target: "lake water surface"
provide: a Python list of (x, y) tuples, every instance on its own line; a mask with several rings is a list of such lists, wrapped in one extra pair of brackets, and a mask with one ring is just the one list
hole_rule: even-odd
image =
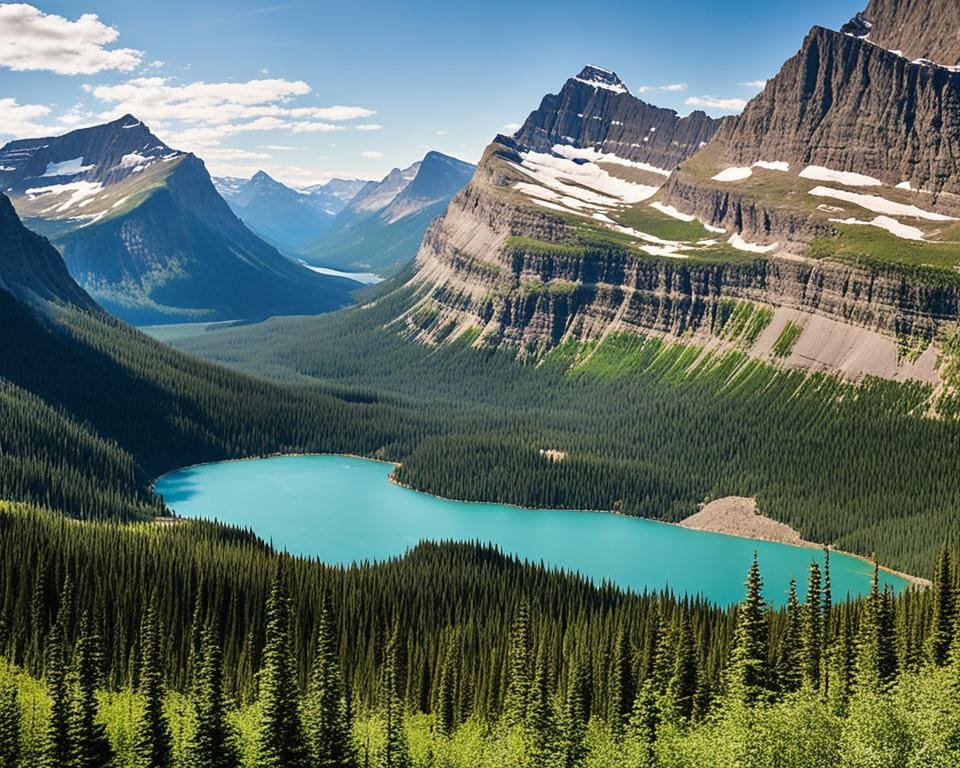
[[(337, 564), (399, 556), (422, 540), (465, 540), (496, 544), (505, 552), (583, 574), (598, 583), (605, 579), (638, 591), (668, 587), (676, 592), (699, 594), (726, 605), (742, 599), (743, 583), (755, 549), (758, 553), (768, 599), (784, 601), (791, 575), (797, 579), (802, 600), (811, 559), (823, 560), (818, 550), (704, 532), (601, 512), (523, 509), (502, 505), (449, 501), (400, 487), (388, 481), (391, 464), (337, 456), (291, 456), (194, 466), (162, 476), (155, 488), (180, 516), (213, 519), (251, 529), (279, 549)], [(831, 573), (835, 602), (848, 594), (868, 592), (872, 567), (859, 559), (835, 553), (831, 554)], [(906, 580), (884, 573), (881, 578), (899, 590), (906, 586)]]

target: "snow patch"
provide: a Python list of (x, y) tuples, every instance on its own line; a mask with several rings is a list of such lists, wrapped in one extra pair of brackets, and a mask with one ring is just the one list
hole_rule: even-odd
[(97, 182), (78, 181), (71, 183), (26, 189), (25, 194), (31, 198), (46, 195), (58, 196), (66, 194), (71, 195), (68, 199), (56, 208), (56, 212), (63, 212), (85, 199), (97, 194), (103, 188), (101, 183)]
[(697, 218), (693, 215), (683, 213), (671, 205), (657, 201), (650, 204), (651, 207), (672, 218), (687, 222), (692, 222)]
[(841, 219), (830, 219), (831, 222), (843, 224), (875, 226), (883, 229), (900, 238), (909, 240), (920, 241), (924, 240), (922, 229), (907, 225), (887, 216), (880, 215), (869, 221), (859, 220), (855, 218)]
[(610, 83), (594, 80), (582, 79), (576, 76), (573, 80), (593, 87), (596, 89), (604, 89), (616, 93), (624, 94), (628, 93), (628, 89), (620, 83)]
[(672, 172), (646, 163), (627, 160), (612, 153), (604, 153), (592, 148), (580, 148), (559, 144), (552, 147), (553, 153), (569, 159), (580, 159), (596, 163), (605, 162), (635, 168), (667, 177)]
[(761, 245), (748, 242), (743, 239), (739, 233), (735, 233), (729, 238), (728, 243), (738, 250), (762, 254), (771, 252), (775, 250), (779, 247), (779, 243), (775, 243), (768, 245)]
[(713, 177), (712, 180), (723, 182), (733, 182), (743, 180), (752, 176), (753, 168), (759, 168), (767, 170), (785, 172), (789, 170), (789, 163), (785, 161), (766, 161), (760, 160), (747, 167), (732, 167), (725, 169)]
[(49, 177), (77, 175), (95, 169), (96, 165), (83, 165), (83, 156), (56, 163), (48, 163), (45, 172), (41, 178)]
[(769, 170), (785, 172), (789, 171), (790, 165), (787, 161), (757, 161), (753, 166)]
[(119, 167), (124, 168), (133, 168), (145, 165), (151, 161), (151, 158), (145, 156), (137, 152), (127, 154), (123, 155), (119, 164)]
[(882, 182), (878, 179), (867, 175), (852, 172), (838, 171), (821, 166), (811, 165), (803, 169), (798, 176), (802, 178), (819, 181), (832, 182), (850, 186), (882, 186)]
[(891, 201), (879, 196), (852, 192), (819, 186), (809, 191), (811, 195), (835, 199), (854, 204), (871, 211), (881, 214), (918, 218), (931, 221), (954, 221), (956, 218), (924, 210), (912, 205), (907, 205)]

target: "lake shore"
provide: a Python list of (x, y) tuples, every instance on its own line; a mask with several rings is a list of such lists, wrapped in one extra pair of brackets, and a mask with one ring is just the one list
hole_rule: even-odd
[[(702, 506), (697, 512), (678, 523), (681, 527), (714, 533), (817, 549), (822, 549), (825, 545), (803, 539), (800, 533), (787, 524), (774, 520), (759, 513), (755, 499), (748, 497), (731, 496), (714, 500)], [(925, 588), (932, 585), (931, 580), (881, 566), (882, 571), (906, 580), (915, 586)], [(873, 564), (870, 558), (829, 546), (830, 550)]]
[[(700, 531), (821, 550), (825, 545), (803, 539), (799, 532), (788, 525), (759, 514), (754, 498), (730, 496), (715, 500), (704, 505), (694, 514), (677, 523), (649, 518), (640, 518), (667, 525), (674, 525)], [(266, 455), (203, 462), (167, 472), (157, 477), (151, 485), (154, 489), (157, 481), (169, 474), (191, 468), (227, 462), (240, 462), (264, 459), (289, 457), (330, 456), (356, 459), (390, 465), (396, 468), (400, 466), (399, 462), (348, 453), (275, 453)], [(522, 509), (536, 509), (506, 502), (490, 502), (462, 499), (453, 499), (428, 492), (399, 481), (392, 470), (387, 476), (388, 482), (405, 489), (446, 501), (496, 505)], [(905, 580), (914, 586), (924, 588), (933, 586), (930, 580), (880, 565), (880, 570)], [(873, 561), (867, 557), (830, 546), (831, 551), (846, 555), (872, 565)], [(595, 512), (630, 517), (616, 510), (593, 509), (572, 511)]]

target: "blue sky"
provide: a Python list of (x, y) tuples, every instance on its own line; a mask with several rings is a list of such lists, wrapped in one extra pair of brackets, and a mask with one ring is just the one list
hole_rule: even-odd
[(71, 0), (18, 5), (0, 4), (0, 142), (22, 135), (60, 133), (132, 110), (174, 147), (197, 152), (215, 174), (249, 175), (261, 167), (290, 184), (304, 185), (337, 176), (381, 177), (392, 167), (409, 165), (432, 148), (475, 162), (493, 135), (524, 119), (545, 93), (556, 91), (587, 62), (615, 70), (635, 95), (686, 114), (698, 103), (723, 105), (706, 109), (713, 115), (729, 114), (760, 90), (757, 82), (773, 75), (814, 23), (837, 28), (865, 4), (865, 0), (791, 0), (787, 2), (679, 0), (668, 2), (611, 2), (591, 7), (563, 0), (515, 2), (315, 2), (174, 0), (162, 3), (131, 0)]

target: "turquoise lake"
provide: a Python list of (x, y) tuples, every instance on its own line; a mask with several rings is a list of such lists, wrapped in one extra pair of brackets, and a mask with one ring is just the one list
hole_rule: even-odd
[[(422, 539), (476, 541), (498, 545), (504, 552), (583, 574), (598, 583), (607, 580), (636, 591), (668, 587), (675, 592), (701, 594), (718, 603), (729, 604), (742, 599), (744, 579), (755, 549), (758, 553), (768, 600), (784, 601), (791, 575), (797, 579), (802, 600), (809, 566), (814, 558), (822, 563), (821, 551), (686, 529), (661, 523), (599, 512), (523, 509), (502, 505), (449, 501), (400, 487), (388, 481), (391, 464), (337, 456), (292, 456), (194, 466), (158, 478), (156, 489), (179, 516), (209, 518), (251, 529), (278, 549), (336, 564), (381, 560), (401, 555)], [(832, 552), (830, 561), (834, 600), (869, 590), (871, 565), (855, 558)], [(898, 590), (908, 585), (902, 578), (882, 573), (881, 578)]]

